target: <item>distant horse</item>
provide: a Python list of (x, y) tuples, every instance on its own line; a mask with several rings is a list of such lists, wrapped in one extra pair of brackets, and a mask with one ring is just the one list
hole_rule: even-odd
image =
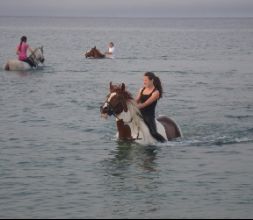
[[(4, 66), (4, 70), (9, 71), (20, 71), (27, 70), (32, 68), (28, 63), (15, 59), (11, 60), (8, 60)], [(44, 62), (43, 47), (39, 47), (35, 49), (34, 50), (30, 55), (28, 58), (33, 63), (35, 67), (34, 67), (36, 70), (39, 64), (40, 63), (44, 63)]]
[[(123, 140), (131, 140), (144, 145), (153, 144), (157, 142), (150, 133), (148, 128), (142, 117), (141, 113), (138, 108), (132, 96), (129, 92), (125, 90), (125, 83), (119, 86), (110, 84), (110, 92), (104, 104), (100, 108), (101, 116), (105, 118), (112, 115), (116, 117), (117, 135), (118, 139)], [(182, 137), (182, 133), (179, 127), (176, 122), (169, 118), (164, 116), (157, 118), (156, 123), (157, 127), (157, 131), (167, 140), (171, 140), (175, 138)]]
[(86, 58), (105, 58), (106, 56), (99, 51), (96, 47), (96, 46), (92, 48), (91, 49), (91, 50), (86, 52), (85, 55)]

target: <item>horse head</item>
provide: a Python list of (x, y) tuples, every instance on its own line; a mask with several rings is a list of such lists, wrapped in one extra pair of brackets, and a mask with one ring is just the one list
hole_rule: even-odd
[(36, 65), (37, 67), (38, 63), (44, 63), (45, 59), (44, 56), (43, 52), (44, 54), (43, 46), (39, 47), (35, 48), (35, 49), (29, 57)]
[(106, 56), (100, 52), (96, 47), (96, 46), (92, 48), (90, 49), (92, 50), (90, 50), (85, 53), (85, 57), (88, 58), (103, 58)]
[(96, 47), (91, 48), (89, 51), (88, 50), (85, 54), (86, 59), (87, 58), (92, 57), (94, 57), (95, 53), (94, 50), (95, 52)]
[(113, 115), (117, 118), (121, 113), (126, 112), (128, 111), (127, 102), (130, 100), (132, 100), (132, 96), (131, 95), (125, 88), (125, 84), (123, 83), (120, 85), (113, 85), (111, 81), (110, 84), (110, 90), (109, 88), (110, 93), (107, 96), (106, 100), (102, 106), (100, 107), (100, 111), (102, 116), (105, 117)]

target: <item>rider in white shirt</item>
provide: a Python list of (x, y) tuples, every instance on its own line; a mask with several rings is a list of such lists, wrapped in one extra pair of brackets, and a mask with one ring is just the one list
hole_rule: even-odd
[(109, 51), (105, 52), (105, 56), (108, 58), (115, 58), (114, 54), (115, 56), (115, 49), (114, 44), (115, 43), (111, 42), (110, 41), (108, 50)]

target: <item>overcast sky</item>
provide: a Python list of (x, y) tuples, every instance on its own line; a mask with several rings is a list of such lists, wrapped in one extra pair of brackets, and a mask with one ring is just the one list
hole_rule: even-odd
[(0, 16), (90, 16), (113, 17), (204, 17), (253, 17), (253, 0), (0, 0)]

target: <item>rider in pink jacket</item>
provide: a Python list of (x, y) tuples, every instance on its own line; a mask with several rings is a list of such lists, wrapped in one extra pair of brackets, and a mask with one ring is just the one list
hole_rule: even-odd
[(32, 60), (28, 57), (27, 56), (27, 50), (29, 50), (31, 54), (33, 52), (32, 47), (31, 49), (28, 43), (27, 45), (27, 38), (26, 36), (22, 36), (20, 42), (21, 43), (17, 46), (16, 53), (18, 55), (18, 59), (21, 61), (28, 63), (31, 67), (36, 67), (36, 66)]

